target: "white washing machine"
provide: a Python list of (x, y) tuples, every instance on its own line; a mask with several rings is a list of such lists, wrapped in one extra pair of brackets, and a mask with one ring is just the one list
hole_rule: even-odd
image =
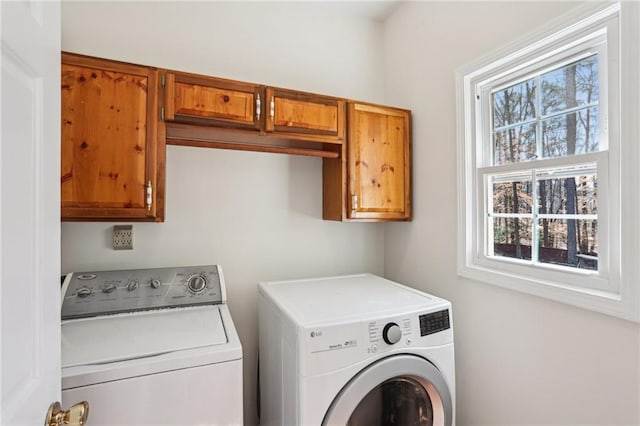
[(259, 324), (261, 425), (348, 425), (352, 426), (399, 425), (428, 425), (447, 426), (455, 424), (455, 383), (454, 352), (451, 305), (448, 301), (369, 274), (292, 281), (264, 282), (259, 284)]
[(158, 425), (241, 425), (243, 421), (242, 386), (242, 348), (226, 303), (225, 283), (221, 267), (214, 265), (187, 267), (75, 273), (67, 275), (63, 285), (62, 326), (62, 401), (65, 407), (83, 399), (90, 403), (88, 424), (93, 426)]

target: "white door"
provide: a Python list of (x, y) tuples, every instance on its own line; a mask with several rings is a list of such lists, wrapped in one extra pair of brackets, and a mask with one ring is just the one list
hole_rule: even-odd
[(0, 109), (1, 117), (0, 158), (0, 296), (1, 306), (0, 425), (43, 425), (49, 404), (60, 399), (60, 205), (59, 197), (60, 127), (60, 7), (58, 2), (14, 2), (0, 1), (1, 33)]

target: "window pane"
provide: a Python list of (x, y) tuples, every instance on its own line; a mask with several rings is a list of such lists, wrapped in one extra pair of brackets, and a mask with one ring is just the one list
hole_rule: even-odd
[(541, 80), (542, 95), (541, 100), (542, 116), (562, 111), (579, 106), (585, 105), (598, 102), (599, 93), (598, 84), (598, 59), (596, 54), (592, 56), (542, 75)]
[(508, 257), (522, 259), (531, 259), (531, 233), (532, 219), (504, 218), (490, 218), (493, 223), (494, 245), (494, 256)]
[(536, 102), (535, 95), (535, 79), (531, 79), (526, 81), (503, 89), (493, 94), (492, 93), (493, 111), (493, 128), (497, 129), (506, 125), (518, 123), (535, 118), (535, 106)]
[(516, 126), (502, 131), (494, 132), (494, 164), (497, 165), (522, 162), (536, 158), (535, 128), (535, 124), (525, 124), (527, 125)]
[(594, 107), (583, 110), (577, 111), (547, 119), (542, 122), (542, 139), (543, 157), (548, 158), (558, 157), (599, 151), (598, 124), (598, 108)]
[(539, 208), (538, 212), (541, 214), (597, 214), (597, 178), (596, 174), (591, 174), (573, 177), (548, 179), (540, 179), (538, 182), (538, 198)]
[(493, 213), (532, 213), (532, 193), (531, 180), (528, 181), (518, 181), (493, 183)]
[(542, 219), (538, 230), (540, 243), (538, 256), (540, 262), (587, 269), (597, 270), (598, 257), (597, 234), (597, 220), (547, 219)]

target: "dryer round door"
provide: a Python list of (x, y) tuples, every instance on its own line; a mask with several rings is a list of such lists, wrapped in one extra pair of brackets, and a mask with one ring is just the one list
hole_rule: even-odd
[(452, 425), (452, 401), (450, 392), (445, 380), (440, 371), (426, 359), (415, 355), (403, 354), (381, 359), (363, 369), (347, 383), (333, 401), (323, 421), (322, 426), (338, 425), (359, 426), (394, 425), (447, 426)]

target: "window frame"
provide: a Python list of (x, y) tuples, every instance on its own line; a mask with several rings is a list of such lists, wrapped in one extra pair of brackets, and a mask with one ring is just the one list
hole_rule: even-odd
[[(458, 70), (456, 74), (458, 149), (458, 274), (462, 277), (484, 282), (639, 322), (640, 293), (639, 289), (640, 271), (637, 260), (640, 253), (639, 197), (640, 175), (632, 166), (640, 159), (638, 145), (639, 125), (631, 119), (640, 113), (639, 102), (632, 96), (640, 94), (638, 83), (628, 79), (640, 76), (640, 67), (634, 47), (640, 39), (640, 6), (625, 2), (603, 5), (584, 5), (550, 23), (534, 33)], [(598, 184), (598, 271), (548, 265), (530, 265), (504, 256), (497, 259), (486, 256), (484, 249), (487, 243), (487, 175), (583, 163), (596, 163)], [(478, 143), (478, 139), (491, 134), (491, 91), (514, 84), (594, 53), (599, 54), (599, 79), (608, 83), (599, 87), (600, 143), (604, 143), (604, 151), (535, 160), (535, 167), (529, 162), (492, 166), (485, 162), (493, 156), (493, 143)], [(478, 88), (489, 92), (481, 93)]]

